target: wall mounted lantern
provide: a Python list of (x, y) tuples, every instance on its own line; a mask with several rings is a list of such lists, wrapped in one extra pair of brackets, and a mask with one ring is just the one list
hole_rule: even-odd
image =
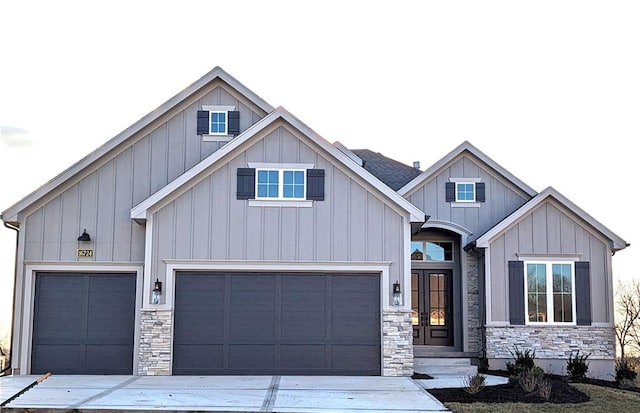
[(77, 240), (81, 242), (90, 242), (91, 240), (91, 239), (85, 228), (83, 232), (80, 236), (79, 236)]
[(396, 306), (401, 306), (402, 304), (402, 295), (399, 281), (396, 281), (393, 285), (393, 305)]
[(157, 278), (154, 284), (152, 299), (153, 304), (159, 304), (160, 302), (160, 297), (162, 294), (162, 282), (160, 282), (158, 278)]

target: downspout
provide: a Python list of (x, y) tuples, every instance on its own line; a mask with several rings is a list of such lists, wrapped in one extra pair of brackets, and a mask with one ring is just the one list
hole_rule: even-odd
[(14, 275), (13, 292), (12, 313), (11, 322), (9, 355), (8, 368), (1, 372), (0, 371), (0, 376), (4, 375), (7, 369), (12, 372), (12, 365), (13, 343), (15, 324), (15, 313), (16, 295), (16, 291), (18, 271), (18, 257), (19, 235), (20, 230), (18, 226), (13, 225), (7, 222), (4, 222), (4, 226), (9, 229), (16, 231), (16, 244), (14, 264)]

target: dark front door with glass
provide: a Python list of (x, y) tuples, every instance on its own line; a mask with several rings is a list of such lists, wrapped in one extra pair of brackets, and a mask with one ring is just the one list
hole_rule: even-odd
[(414, 345), (432, 345), (449, 346), (453, 345), (452, 314), (451, 308), (452, 290), (451, 270), (412, 270), (412, 317)]

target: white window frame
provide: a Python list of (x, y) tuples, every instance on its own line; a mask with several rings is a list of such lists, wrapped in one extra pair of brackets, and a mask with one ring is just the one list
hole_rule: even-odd
[[(209, 112), (208, 121), (208, 134), (202, 136), (202, 140), (205, 142), (227, 142), (234, 138), (228, 134), (228, 129), (229, 117), (228, 112), (236, 110), (235, 106), (221, 105), (202, 105), (202, 110)], [(225, 129), (224, 133), (211, 131), (211, 113), (225, 113)]]
[[(524, 293), (525, 323), (528, 325), (560, 325), (565, 326), (576, 325), (576, 300), (575, 277), (575, 261), (561, 260), (534, 260), (524, 261)], [(552, 266), (555, 264), (561, 264), (565, 265), (569, 264), (571, 268), (572, 311), (572, 322), (555, 321), (554, 316), (553, 289), (553, 277)], [(527, 268), (529, 264), (542, 264), (546, 266), (546, 281), (547, 321), (543, 322), (533, 321), (529, 321), (528, 300), (528, 273)]]
[[(455, 202), (464, 203), (475, 203), (477, 194), (476, 193), (476, 184), (475, 182), (467, 181), (463, 181), (459, 182), (455, 182)], [(465, 199), (459, 199), (458, 197), (458, 193), (459, 195), (458, 189), (460, 185), (471, 185), (473, 189), (473, 199), (469, 200)]]
[[(287, 202), (292, 201), (306, 201), (307, 180), (306, 173), (306, 169), (298, 168), (266, 168), (256, 168), (255, 173), (255, 199), (262, 201), (283, 201)], [(259, 181), (258, 176), (261, 171), (278, 171), (278, 197), (260, 197), (258, 189)], [(284, 172), (302, 172), (303, 176), (303, 197), (299, 198), (291, 197), (284, 197)]]
[[(209, 135), (219, 135), (217, 136), (224, 135), (224, 136), (228, 135), (228, 111), (216, 110), (210, 110), (209, 113), (209, 123), (208, 121), (209, 129)], [(212, 123), (212, 119), (211, 119), (213, 114), (224, 114), (225, 118), (224, 123), (224, 128), (223, 132), (215, 132), (211, 130)]]

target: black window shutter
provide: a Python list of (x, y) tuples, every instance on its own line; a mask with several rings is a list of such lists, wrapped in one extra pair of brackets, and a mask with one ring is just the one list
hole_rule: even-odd
[(509, 261), (508, 264), (509, 286), (509, 304), (510, 324), (515, 325), (525, 325), (524, 280), (524, 262), (520, 261)]
[(446, 189), (445, 198), (446, 202), (455, 202), (455, 183), (453, 182), (447, 182), (446, 185)]
[(228, 120), (227, 131), (228, 135), (236, 136), (240, 134), (240, 111), (227, 111), (227, 122)]
[(324, 201), (324, 187), (325, 169), (307, 169), (307, 189), (306, 198), (307, 200)]
[(476, 201), (479, 202), (485, 202), (485, 183), (483, 182), (479, 182), (475, 184), (476, 196)]
[(580, 261), (575, 263), (575, 273), (576, 315), (576, 325), (591, 325), (591, 305), (590, 282), (590, 263), (588, 262)]
[(209, 134), (209, 124), (210, 118), (209, 111), (199, 110), (197, 114), (197, 133), (198, 135)]
[(237, 199), (241, 200), (248, 199), (255, 199), (255, 168), (237, 168)]

